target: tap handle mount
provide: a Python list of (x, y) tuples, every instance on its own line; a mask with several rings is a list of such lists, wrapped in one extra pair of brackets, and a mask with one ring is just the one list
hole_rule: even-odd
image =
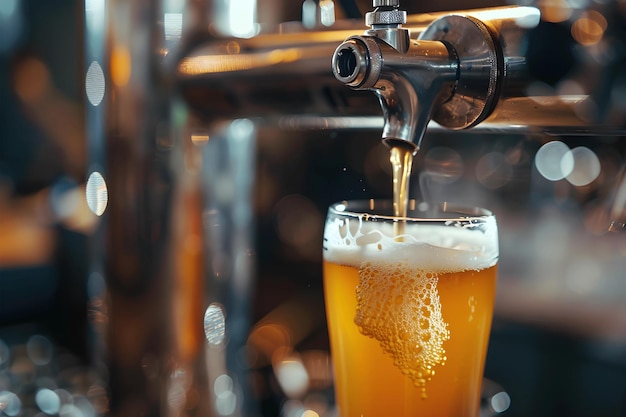
[(497, 103), (497, 98), (504, 71), (504, 57), (496, 42), (493, 32), (485, 22), (469, 15), (449, 15), (436, 20), (421, 33), (418, 41), (439, 41), (447, 45), (456, 58), (458, 63), (457, 78), (453, 95), (434, 109), (433, 120), (445, 127), (456, 130), (474, 127), (489, 116)]
[(399, 0), (373, 0), (373, 4), (374, 10), (370, 12), (366, 13), (365, 19), (366, 25), (371, 27), (376, 26), (397, 26), (406, 23), (407, 13), (399, 8)]

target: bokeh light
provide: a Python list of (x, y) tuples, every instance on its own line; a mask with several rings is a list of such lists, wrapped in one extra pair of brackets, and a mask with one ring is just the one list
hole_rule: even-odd
[(102, 101), (104, 97), (106, 86), (105, 77), (102, 69), (100, 65), (97, 61), (92, 61), (87, 70), (85, 81), (85, 89), (88, 100), (93, 106), (98, 106)]
[(586, 147), (580, 147), (572, 149), (569, 153), (570, 157), (565, 157), (562, 159), (561, 166), (565, 172), (569, 167), (570, 160), (573, 162), (571, 172), (570, 170), (566, 176), (567, 181), (576, 186), (584, 186), (589, 184), (595, 180), (600, 175), (601, 169), (601, 165), (598, 157), (593, 151)]
[(502, 413), (506, 411), (510, 407), (511, 401), (510, 397), (507, 392), (502, 391), (494, 395), (491, 399), (490, 404), (493, 410), (497, 413)]
[(19, 61), (14, 77), (14, 87), (16, 92), (20, 99), (26, 103), (35, 103), (41, 101), (51, 89), (51, 76), (49, 71), (44, 62), (36, 58), (30, 57)]
[(50, 389), (44, 388), (37, 391), (35, 398), (36, 403), (39, 408), (45, 413), (49, 415), (54, 415), (58, 413), (60, 409), (61, 405), (61, 400), (56, 392)]
[(292, 356), (278, 362), (274, 365), (276, 377), (284, 393), (290, 398), (296, 398), (301, 396), (307, 391), (309, 384), (309, 375), (304, 365), (298, 356)]
[(108, 202), (108, 191), (105, 179), (104, 178), (101, 173), (96, 171), (91, 173), (86, 184), (85, 192), (86, 196), (87, 204), (91, 211), (98, 216), (102, 216), (106, 209)]
[(32, 335), (28, 340), (26, 347), (27, 347), (27, 352), (29, 357), (34, 364), (42, 366), (43, 365), (47, 365), (52, 360), (54, 347), (52, 343), (49, 339), (44, 336), (40, 335)]
[(10, 391), (0, 391), (0, 412), (7, 416), (12, 417), (17, 416), (21, 413), (22, 405), (21, 401), (18, 396), (14, 393)]
[(572, 8), (569, 3), (565, 0), (539, 0), (538, 5), (541, 11), (541, 16), (544, 21), (555, 23), (567, 21), (571, 17), (573, 12)]
[(572, 149), (562, 142), (558, 141), (552, 141), (543, 145), (537, 152), (535, 159), (535, 165), (540, 174), (545, 178), (551, 181), (556, 181), (565, 179), (571, 184), (575, 186), (584, 186), (589, 184), (598, 178), (601, 172), (601, 164), (597, 155), (590, 149), (583, 146)]
[[(110, 59), (110, 72), (111, 82), (118, 87), (123, 87), (127, 85), (131, 75), (131, 58), (130, 53), (125, 45), (116, 45), (111, 52)], [(102, 92), (98, 91), (97, 94), (104, 93), (104, 87), (102, 87)]]
[(225, 373), (217, 377), (214, 382), (213, 387), (215, 398), (215, 408), (218, 414), (224, 416), (232, 415), (236, 411), (237, 405), (237, 397), (233, 390), (234, 390), (234, 383), (231, 377)]
[(537, 152), (535, 158), (535, 165), (540, 174), (545, 178), (551, 181), (557, 181), (563, 179), (570, 173), (573, 168), (573, 162), (569, 147), (564, 143), (560, 141), (552, 141), (543, 145)]
[(600, 13), (594, 10), (585, 11), (572, 25), (571, 30), (572, 37), (581, 44), (587, 46), (596, 44), (601, 41), (607, 28), (608, 24), (606, 18)]

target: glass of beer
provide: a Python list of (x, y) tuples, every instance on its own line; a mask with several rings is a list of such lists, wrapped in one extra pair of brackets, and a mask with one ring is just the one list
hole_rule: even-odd
[(335, 379), (335, 392), (340, 417), (479, 417), (481, 385), (494, 304), (498, 255), (498, 236), (495, 216), (487, 210), (410, 202), (407, 217), (394, 217), (393, 202), (384, 200), (338, 202), (329, 208), (324, 231), (324, 283), (326, 308)]

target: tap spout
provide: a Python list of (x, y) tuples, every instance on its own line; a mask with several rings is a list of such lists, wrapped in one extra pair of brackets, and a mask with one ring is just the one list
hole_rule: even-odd
[(378, 36), (354, 36), (343, 42), (336, 50), (333, 56), (332, 69), (336, 78), (353, 89), (360, 90), (365, 89), (372, 90), (378, 98), (383, 112), (384, 122), (382, 137), (384, 142), (402, 141), (411, 143), (418, 149), (427, 126), (432, 117), (434, 109), (453, 96), (458, 77), (458, 61), (454, 50), (441, 41), (409, 41), (405, 52), (398, 51)]

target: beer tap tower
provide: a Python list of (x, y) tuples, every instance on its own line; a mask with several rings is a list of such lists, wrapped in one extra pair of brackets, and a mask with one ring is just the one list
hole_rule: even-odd
[(529, 49), (526, 35), (540, 23), (539, 9), (529, 7), (454, 13), (440, 17), (423, 30), (416, 39), (411, 39), (410, 30), (402, 27), (406, 22), (406, 13), (399, 8), (399, 0), (373, 0), (374, 10), (366, 14), (366, 24), (371, 27), (363, 35), (350, 37), (337, 47), (332, 59), (332, 71), (339, 81), (356, 90), (371, 90), (378, 97), (384, 116), (383, 140), (403, 140), (419, 146), (425, 130), (431, 119), (443, 127), (454, 130), (469, 129), (482, 123), (495, 127), (524, 127), (531, 130), (541, 126), (543, 130), (582, 133), (588, 131), (619, 133), (624, 131), (623, 121), (609, 128), (599, 126), (600, 120), (591, 120), (576, 112), (576, 106), (589, 97), (585, 95), (533, 95), (532, 83), (538, 84), (538, 80), (533, 77), (526, 54)]

